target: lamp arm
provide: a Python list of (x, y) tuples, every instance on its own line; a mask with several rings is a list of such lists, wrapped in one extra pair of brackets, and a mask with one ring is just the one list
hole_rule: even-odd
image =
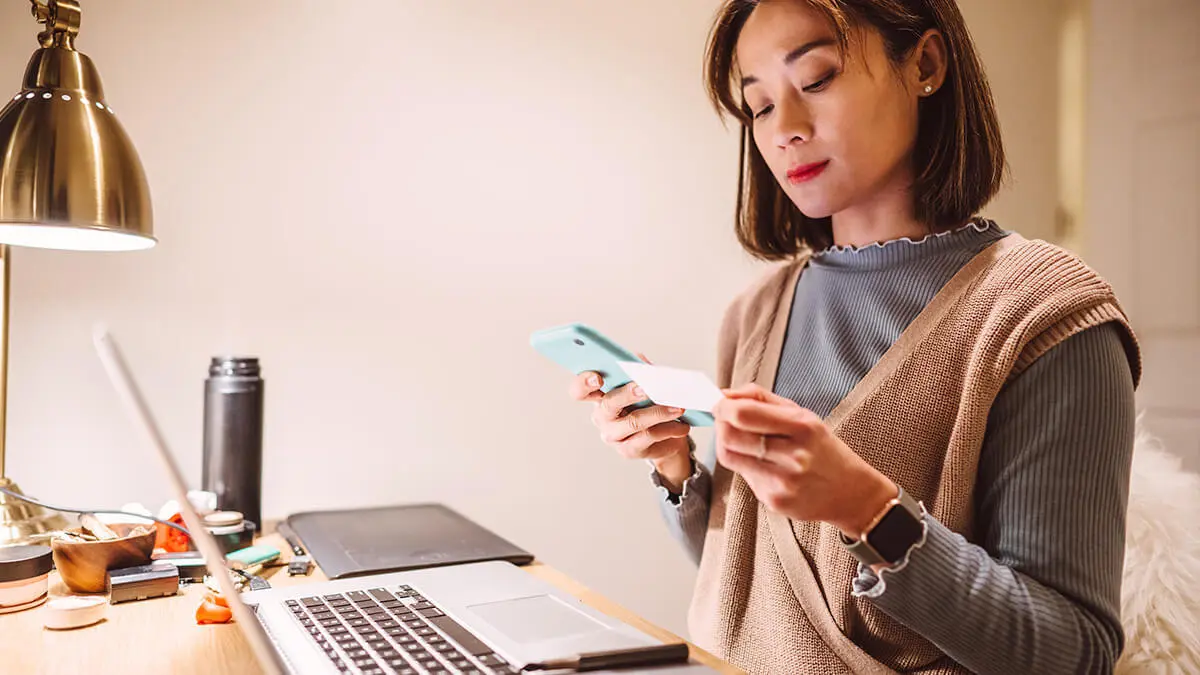
[(37, 22), (45, 25), (47, 29), (38, 34), (38, 40), (43, 48), (58, 47), (74, 50), (74, 40), (79, 31), (81, 16), (79, 0), (31, 0), (31, 12)]

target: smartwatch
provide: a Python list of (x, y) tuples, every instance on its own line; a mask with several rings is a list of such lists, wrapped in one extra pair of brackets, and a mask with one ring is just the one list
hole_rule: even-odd
[(898, 563), (922, 537), (924, 530), (922, 506), (900, 487), (897, 497), (889, 501), (868, 525), (857, 539), (851, 539), (840, 533), (841, 540), (851, 554), (865, 565)]

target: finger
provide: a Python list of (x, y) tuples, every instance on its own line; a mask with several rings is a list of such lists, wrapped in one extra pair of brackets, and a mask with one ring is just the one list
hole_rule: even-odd
[(620, 437), (613, 440), (621, 440), (666, 422), (676, 421), (684, 413), (683, 409), (654, 405), (648, 407), (635, 410), (617, 419), (612, 425), (612, 433)]
[(725, 423), (753, 433), (791, 436), (803, 441), (810, 436), (815, 426), (823, 424), (816, 415), (800, 407), (790, 400), (785, 404), (746, 398), (727, 398), (720, 400), (714, 408), (714, 416), (719, 423)]
[(618, 452), (628, 458), (653, 459), (666, 454), (666, 451), (674, 452), (674, 448), (658, 448), (661, 452), (655, 452), (657, 446), (670, 439), (683, 438), (689, 434), (691, 430), (690, 426), (681, 422), (673, 421), (660, 424), (630, 436), (617, 444)]
[(809, 461), (810, 453), (800, 446), (791, 437), (767, 435), (750, 432), (728, 425), (718, 428), (718, 445), (727, 451), (759, 462), (773, 464), (790, 472), (803, 472), (807, 467)]
[(573, 399), (581, 401), (592, 400), (593, 394), (598, 393), (603, 385), (603, 378), (597, 373), (588, 371), (581, 373), (572, 379), (569, 388), (570, 395)]
[(609, 419), (615, 419), (621, 416), (625, 408), (647, 399), (645, 393), (634, 381), (620, 387), (615, 388), (604, 395), (599, 404), (599, 408), (605, 417)]
[(652, 365), (652, 363), (643, 353), (639, 352), (638, 354), (637, 352), (638, 359), (639, 358), (644, 362)]
[(735, 452), (718, 443), (717, 448), (717, 459), (724, 466), (730, 470), (743, 476), (752, 487), (764, 485), (771, 480), (775, 480), (781, 472), (781, 468), (769, 462), (759, 461), (758, 459)]
[(721, 391), (727, 398), (740, 399), (752, 399), (770, 403), (787, 404), (795, 404), (792, 400), (777, 394), (755, 383), (749, 383), (739, 387), (726, 389)]

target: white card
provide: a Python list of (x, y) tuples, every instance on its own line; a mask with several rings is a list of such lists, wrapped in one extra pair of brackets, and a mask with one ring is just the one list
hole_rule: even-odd
[(623, 368), (632, 380), (645, 391), (650, 400), (658, 405), (711, 412), (719, 400), (724, 397), (723, 393), (703, 372), (651, 365), (644, 363), (620, 361), (619, 365)]

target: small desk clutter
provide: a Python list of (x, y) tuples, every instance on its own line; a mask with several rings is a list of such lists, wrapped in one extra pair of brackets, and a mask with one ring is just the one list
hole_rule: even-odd
[[(205, 582), (207, 572), (201, 555), (191, 547), (187, 536), (168, 525), (179, 518), (176, 501), (165, 504), (161, 523), (120, 521), (134, 516), (83, 514), (77, 527), (47, 534), (48, 544), (25, 544), (0, 547), (0, 614), (32, 609), (49, 602), (48, 612), (44, 612), (47, 629), (79, 628), (99, 622), (106, 616), (105, 605), (176, 595), (181, 585)], [(257, 574), (280, 559), (281, 551), (273, 546), (253, 545), (253, 529), (244, 521), (240, 513), (203, 508), (204, 503), (215, 503), (214, 494), (197, 491), (194, 495), (210, 532), (215, 534), (239, 587), (249, 587), (257, 581)], [(50, 598), (48, 578), (53, 568), (69, 594)]]

